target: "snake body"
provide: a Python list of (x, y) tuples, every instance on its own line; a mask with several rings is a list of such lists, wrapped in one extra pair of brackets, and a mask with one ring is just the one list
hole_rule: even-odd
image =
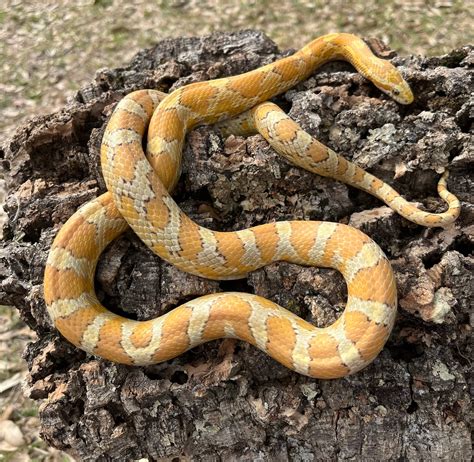
[[(196, 125), (214, 123), (224, 132), (261, 133), (279, 153), (295, 164), (319, 174), (335, 178), (373, 194), (409, 220), (428, 226), (445, 226), (455, 220), (459, 212), (459, 201), (446, 190), (446, 173), (438, 184), (439, 195), (448, 203), (448, 211), (437, 214), (425, 212), (406, 201), (390, 187), (313, 139), (275, 105), (265, 101), (308, 77), (315, 68), (332, 59), (347, 59), (380, 89), (401, 103), (408, 104), (414, 99), (409, 86), (390, 63), (374, 56), (362, 40), (350, 34), (331, 34), (316, 39), (293, 55), (244, 74), (185, 86), (168, 95), (152, 90), (140, 90), (126, 96), (117, 106), (106, 128), (101, 151), (102, 166), (108, 192), (81, 207), (64, 225), (53, 242), (45, 270), (44, 291), (48, 311), (59, 331), (75, 345), (92, 354), (125, 364), (146, 365), (168, 360), (199, 344), (215, 339), (227, 337), (245, 340), (264, 351), (284, 365), (302, 374), (320, 378), (335, 378), (356, 372), (371, 362), (383, 347), (392, 329), (396, 314), (397, 298), (395, 280), (390, 264), (380, 248), (362, 232), (343, 224), (312, 221), (290, 221), (270, 223), (234, 232), (218, 232), (199, 226), (182, 212), (169, 194), (179, 178), (182, 148), (186, 132)], [(211, 279), (235, 279), (245, 277), (249, 272), (276, 261), (335, 268), (344, 275), (348, 291), (347, 306), (340, 318), (327, 328), (317, 328), (276, 304), (256, 295), (232, 292), (207, 295), (186, 303), (155, 319), (144, 321), (134, 321), (112, 313), (99, 302), (94, 292), (94, 275), (97, 262), (103, 249), (129, 226), (159, 256), (184, 271)], [(142, 140), (148, 126), (147, 155), (143, 153)]]

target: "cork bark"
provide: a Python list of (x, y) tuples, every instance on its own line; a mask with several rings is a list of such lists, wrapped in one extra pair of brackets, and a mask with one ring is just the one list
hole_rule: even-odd
[[(220, 230), (235, 230), (279, 219), (326, 220), (351, 224), (367, 233), (381, 246), (393, 264), (398, 284), (399, 310), (396, 326), (386, 346), (374, 363), (356, 375), (333, 381), (314, 380), (294, 373), (246, 343), (229, 340), (210, 342), (166, 363), (148, 367), (126, 367), (86, 355), (59, 336), (49, 321), (42, 296), (43, 271), (50, 245), (59, 228), (78, 207), (105, 190), (99, 163), (99, 147), (106, 123), (116, 103), (131, 90), (153, 88), (168, 92), (188, 83), (228, 76), (247, 71), (285, 56), (267, 36), (254, 30), (204, 37), (167, 40), (139, 53), (126, 68), (99, 70), (93, 82), (79, 92), (61, 111), (29, 121), (0, 151), (9, 191), (5, 208), (9, 217), (0, 246), (0, 303), (17, 307), (26, 323), (38, 333), (40, 339), (24, 352), (29, 369), (26, 393), (39, 402), (43, 439), (83, 461), (190, 459), (198, 461), (241, 460), (303, 461), (319, 460), (471, 460), (469, 374), (471, 362), (469, 311), (472, 303), (473, 261), (470, 251), (473, 238), (473, 133), (471, 124), (474, 48), (467, 46), (440, 57), (400, 57), (376, 40), (368, 40), (374, 51), (399, 65), (417, 97), (413, 104), (404, 108), (384, 95), (345, 63), (330, 63), (276, 100), (303, 128), (327, 145), (396, 188), (403, 196), (434, 212), (445, 209), (435, 190), (443, 169), (450, 168), (449, 189), (462, 200), (462, 215), (449, 229), (428, 229), (407, 222), (371, 196), (333, 180), (311, 174), (283, 161), (260, 136), (222, 139), (212, 127), (201, 127), (188, 134), (182, 176), (174, 196), (183, 209), (201, 225)], [(130, 231), (106, 248), (96, 272), (96, 290), (105, 305), (136, 319), (151, 319), (196, 296), (223, 290), (249, 291), (272, 299), (321, 327), (335, 320), (344, 309), (346, 290), (342, 277), (335, 271), (276, 262), (243, 280), (227, 282), (208, 281), (181, 272), (156, 257)]]

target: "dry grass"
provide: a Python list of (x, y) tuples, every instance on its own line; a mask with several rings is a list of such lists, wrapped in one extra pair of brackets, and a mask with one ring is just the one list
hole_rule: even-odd
[[(323, 2), (299, 0), (259, 1), (200, 0), (120, 1), (116, 0), (38, 1), (3, 0), (0, 5), (0, 143), (8, 138), (19, 124), (35, 114), (50, 112), (60, 107), (82, 85), (91, 80), (97, 68), (122, 66), (141, 48), (151, 46), (162, 38), (253, 28), (263, 29), (282, 48), (299, 47), (314, 37), (328, 32), (343, 31), (381, 38), (403, 54), (439, 54), (473, 41), (472, 20), (473, 1), (451, 0), (414, 1), (364, 0)], [(5, 359), (0, 361), (0, 460), (21, 461), (67, 460), (56, 451), (47, 448), (38, 438), (38, 423), (35, 404), (22, 398), (20, 382), (25, 370), (19, 353), (34, 336), (17, 318), (11, 309), (0, 306), (0, 349)], [(10, 435), (17, 434), (16, 443), (5, 446), (2, 436), (2, 424)], [(2, 189), (0, 184), (0, 206)]]

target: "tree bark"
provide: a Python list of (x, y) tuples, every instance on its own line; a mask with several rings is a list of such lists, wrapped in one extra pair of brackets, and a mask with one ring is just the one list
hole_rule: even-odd
[[(9, 216), (0, 250), (0, 303), (16, 306), (25, 322), (40, 335), (24, 354), (29, 368), (27, 395), (40, 401), (42, 436), (48, 443), (84, 461), (186, 458), (197, 460), (471, 460), (468, 375), (471, 362), (469, 313), (473, 283), (473, 259), (469, 252), (473, 237), (473, 134), (471, 125), (474, 103), (469, 97), (473, 77), (474, 49), (466, 46), (441, 57), (399, 57), (376, 41), (369, 41), (375, 51), (399, 65), (417, 97), (413, 104), (404, 108), (382, 94), (346, 63), (330, 63), (276, 100), (307, 132), (396, 188), (403, 196), (435, 212), (445, 209), (435, 190), (443, 169), (450, 168), (449, 189), (462, 200), (462, 216), (448, 229), (427, 229), (407, 222), (372, 197), (336, 181), (308, 173), (281, 160), (260, 136), (222, 139), (211, 127), (198, 128), (189, 134), (185, 150), (183, 172), (175, 197), (185, 212), (202, 225), (218, 230), (234, 230), (279, 219), (326, 220), (352, 224), (368, 234), (385, 250), (396, 272), (399, 295), (399, 316), (389, 342), (374, 363), (356, 375), (333, 381), (314, 380), (294, 373), (246, 343), (227, 340), (205, 344), (173, 360), (150, 367), (126, 367), (86, 355), (59, 336), (49, 321), (42, 296), (43, 271), (50, 245), (59, 228), (79, 206), (105, 191), (99, 163), (99, 148), (106, 122), (116, 103), (130, 91), (149, 87), (169, 92), (182, 85), (248, 71), (287, 54), (260, 32), (247, 31), (203, 37), (166, 40), (138, 54), (126, 68), (104, 69), (59, 112), (32, 120), (18, 131), (0, 153), (9, 187), (6, 209)], [(320, 326), (333, 322), (344, 309), (346, 290), (342, 279), (335, 271), (277, 263), (253, 273), (245, 280), (227, 282), (207, 281), (181, 272), (156, 257), (129, 231), (106, 249), (97, 269), (96, 287), (103, 304), (136, 319), (150, 319), (191, 298), (222, 290), (247, 291), (268, 297)]]

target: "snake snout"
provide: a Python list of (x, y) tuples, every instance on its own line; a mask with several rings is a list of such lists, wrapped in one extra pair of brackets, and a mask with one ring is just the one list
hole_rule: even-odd
[(412, 103), (414, 99), (414, 96), (408, 84), (404, 80), (393, 87), (389, 93), (389, 94), (394, 100), (401, 104), (407, 105)]
[[(413, 93), (409, 85), (403, 77), (399, 70), (394, 66), (389, 74), (388, 80), (389, 84), (385, 91), (396, 101), (400, 104), (408, 105), (412, 103), (414, 99)], [(391, 63), (386, 63), (391, 67), (392, 67)]]
[(403, 77), (399, 69), (388, 61), (378, 58), (377, 59), (377, 64), (376, 71), (368, 75), (368, 77), (378, 88), (397, 102), (404, 105), (410, 104), (413, 102), (414, 98), (412, 91), (409, 85)]

